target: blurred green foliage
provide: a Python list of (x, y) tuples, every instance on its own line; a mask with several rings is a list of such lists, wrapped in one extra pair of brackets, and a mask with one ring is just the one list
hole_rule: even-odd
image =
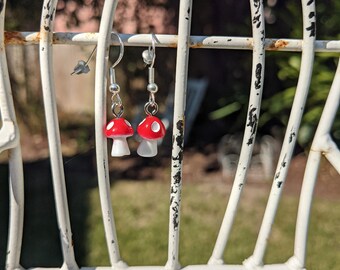
[[(338, 60), (339, 54), (333, 53), (316, 53), (314, 61), (312, 78), (308, 97), (298, 139), (298, 143), (303, 147), (309, 146), (318, 123), (333, 80)], [(275, 118), (279, 119), (285, 125), (288, 120), (288, 115), (294, 96), (299, 75), (301, 58), (300, 54), (291, 53), (279, 58), (276, 62), (278, 69), (277, 77), (280, 82), (281, 89), (276, 93), (263, 101), (263, 115), (261, 120), (263, 124), (270, 119)], [(335, 40), (339, 38), (339, 32), (337, 28), (340, 23), (340, 19), (336, 14), (335, 10), (340, 10), (340, 2), (327, 0), (329, 1), (316, 2), (317, 18), (317, 39)], [(302, 21), (301, 10), (294, 1), (288, 1), (286, 5), (286, 9), (278, 10), (280, 14), (279, 18), (288, 18), (288, 16), (295, 19), (285, 20), (287, 27), (290, 31), (287, 37), (292, 38), (302, 37), (302, 27), (296, 27), (296, 25), (302, 25)], [(340, 114), (338, 113), (333, 126), (332, 135), (337, 142), (340, 142), (340, 135), (339, 131), (340, 127)]]
[[(289, 116), (295, 93), (300, 70), (301, 53), (267, 52), (266, 57), (266, 75), (263, 95), (262, 110), (260, 118), (259, 132), (266, 132), (276, 126), (284, 126), (288, 123)], [(298, 140), (299, 145), (304, 148), (310, 145), (313, 135), (321, 115), (335, 72), (339, 54), (335, 53), (316, 53), (314, 62), (312, 79)], [(269, 1), (265, 1), (265, 10), (267, 10), (266, 23), (266, 36), (278, 38), (302, 38), (302, 19), (300, 3), (295, 1), (278, 1), (273, 5), (269, 5)], [(238, 115), (244, 116), (247, 108), (248, 100), (248, 96), (240, 95), (239, 92), (237, 79), (234, 75), (228, 83), (233, 85), (232, 93), (226, 98), (220, 98), (219, 101), (225, 104), (209, 114), (211, 120), (221, 119), (232, 124), (228, 127), (231, 131), (243, 129), (244, 121), (232, 121)], [(339, 38), (338, 24), (340, 26), (340, 18), (336, 15), (336, 11), (340, 9), (340, 1), (328, 1), (316, 2), (317, 16), (317, 39), (324, 39), (335, 40)], [(337, 115), (333, 128), (332, 135), (337, 142), (340, 142), (340, 114)], [(249, 88), (249, 82), (243, 79), (242, 84), (243, 89)], [(250, 64), (248, 61), (246, 69), (242, 70), (246, 73), (250, 73)], [(244, 74), (239, 77), (248, 78)]]

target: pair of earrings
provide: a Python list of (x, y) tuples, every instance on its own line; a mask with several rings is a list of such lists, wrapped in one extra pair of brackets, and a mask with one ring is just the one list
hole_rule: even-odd
[[(137, 126), (137, 132), (142, 140), (137, 149), (137, 153), (141, 156), (146, 157), (152, 157), (157, 155), (157, 141), (161, 139), (165, 136), (165, 127), (161, 120), (154, 115), (158, 112), (158, 105), (155, 100), (155, 95), (158, 91), (158, 87), (154, 80), (154, 63), (156, 55), (155, 54), (155, 41), (152, 35), (152, 46), (143, 52), (142, 56), (144, 61), (149, 67), (149, 72), (147, 90), (149, 93), (149, 99), (145, 104), (144, 109), (146, 116), (142, 122)], [(122, 117), (124, 111), (124, 107), (121, 99), (119, 95), (120, 87), (117, 83), (114, 69), (121, 60), (124, 52), (124, 46), (122, 41), (118, 34), (116, 35), (120, 43), (120, 54), (118, 60), (110, 68), (110, 83), (109, 90), (111, 94), (111, 110), (114, 117), (106, 126), (105, 133), (106, 137), (113, 140), (111, 156), (117, 157), (131, 154), (126, 139), (134, 134), (134, 131), (129, 121)]]

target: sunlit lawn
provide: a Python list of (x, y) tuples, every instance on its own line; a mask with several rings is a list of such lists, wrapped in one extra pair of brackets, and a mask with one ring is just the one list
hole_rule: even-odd
[[(134, 181), (122, 180), (113, 182), (111, 188), (112, 200), (121, 255), (124, 261), (131, 265), (165, 265), (167, 258), (169, 187), (168, 181)], [(230, 184), (213, 178), (202, 181), (184, 181), (182, 193), (182, 214), (180, 232), (180, 262), (183, 266), (191, 264), (202, 264), (208, 261), (212, 251), (224, 213), (230, 190)], [(27, 174), (26, 183), (25, 226), (21, 262), (25, 268), (41, 266), (48, 267), (60, 267), (62, 259), (53, 199), (53, 190), (51, 181), (47, 178), (49, 170), (48, 162), (29, 165), (30, 171), (35, 171), (34, 175)], [(108, 266), (109, 262), (102, 221), (96, 177), (89, 177), (86, 163), (79, 170), (67, 175), (69, 201), (76, 259), (80, 266)], [(336, 198), (330, 199), (325, 196), (314, 199), (307, 258), (307, 270), (337, 270), (339, 261), (340, 235), (340, 200)], [(263, 214), (270, 183), (251, 181), (245, 188), (230, 240), (227, 246), (224, 258), (227, 264), (239, 264), (252, 254)], [(295, 223), (298, 199), (296, 195), (284, 192), (265, 257), (265, 263), (281, 263), (286, 261), (293, 253)], [(0, 179), (0, 267), (4, 266), (6, 250), (7, 227), (8, 203), (8, 183), (5, 173)]]
[[(112, 195), (120, 248), (122, 258), (130, 265), (164, 265), (167, 257), (167, 248), (169, 187), (168, 183), (151, 181), (141, 182), (121, 181), (112, 186)], [(182, 206), (180, 260), (182, 265), (206, 263), (209, 259), (224, 212), (228, 197), (229, 187), (224, 183), (203, 182), (205, 183), (189, 183), (184, 185)], [(315, 199), (312, 217), (307, 259), (307, 269), (337, 269), (338, 255), (340, 244), (340, 237), (338, 233), (340, 228), (340, 207), (337, 201), (328, 201), (324, 199)], [(231, 264), (240, 263), (252, 253), (262, 217), (267, 194), (261, 191), (263, 187), (246, 187), (235, 225), (225, 255), (225, 261)], [(278, 216), (274, 225), (273, 230), (265, 260), (268, 263), (282, 263), (292, 255), (293, 249), (293, 240), (297, 206), (297, 198), (286, 194), (283, 201), (280, 205)], [(86, 248), (86, 265), (109, 265), (104, 236), (99, 201), (98, 190), (94, 189), (89, 192), (90, 211), (87, 221)]]

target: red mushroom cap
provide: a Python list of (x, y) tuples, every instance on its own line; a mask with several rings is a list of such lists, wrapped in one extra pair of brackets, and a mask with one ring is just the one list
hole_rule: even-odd
[(155, 116), (149, 115), (138, 125), (137, 130), (138, 134), (144, 139), (155, 140), (163, 138), (165, 135), (165, 127), (161, 120), (157, 117)]
[(106, 127), (105, 134), (108, 138), (121, 137), (128, 137), (133, 135), (133, 129), (131, 125), (126, 119), (122, 118), (114, 118), (108, 123)]

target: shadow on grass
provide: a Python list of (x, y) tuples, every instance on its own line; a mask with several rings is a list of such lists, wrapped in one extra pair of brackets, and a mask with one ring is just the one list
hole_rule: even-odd
[[(49, 159), (38, 161), (24, 164), (25, 194), (25, 204), (24, 231), (21, 260), (21, 264), (25, 267), (34, 267), (38, 266), (51, 267), (60, 267), (63, 263), (57, 223), (50, 164)], [(88, 153), (69, 158), (65, 158), (64, 163), (65, 175), (74, 245), (76, 259), (79, 265), (84, 265), (86, 252), (84, 242), (86, 230), (86, 219), (88, 212), (88, 190), (97, 185), (96, 180), (93, 157), (93, 153)], [(8, 200), (8, 164), (0, 164), (0, 268), (4, 269), (5, 262), (7, 241), (9, 205)]]

